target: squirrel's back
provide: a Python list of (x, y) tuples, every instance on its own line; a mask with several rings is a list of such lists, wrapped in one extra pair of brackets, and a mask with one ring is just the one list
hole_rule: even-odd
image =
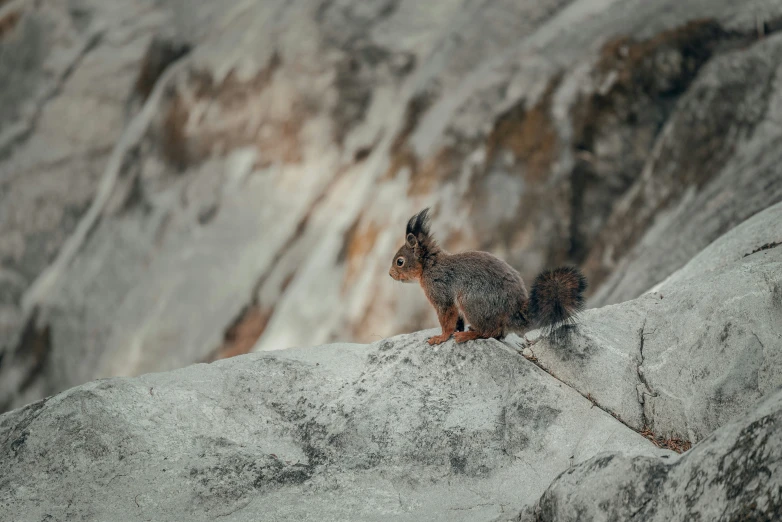
[(519, 294), (519, 297), (527, 298), (527, 290), (519, 273), (507, 263), (491, 253), (480, 251), (467, 251), (462, 253), (448, 254), (441, 259), (440, 266), (435, 268), (435, 275), (438, 268), (453, 275), (454, 284), (459, 287), (481, 291), (493, 289), (507, 293)]

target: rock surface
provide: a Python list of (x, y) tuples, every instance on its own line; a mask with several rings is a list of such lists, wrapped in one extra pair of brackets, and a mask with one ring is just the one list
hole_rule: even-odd
[(782, 385), (782, 247), (771, 247), (774, 238), (782, 237), (781, 203), (754, 217), (716, 241), (654, 291), (628, 302), (586, 311), (566, 344), (554, 344), (543, 338), (531, 348), (539, 365), (639, 430), (648, 429), (662, 438), (676, 437), (693, 442), (701, 440), (717, 428), (743, 414), (758, 401)]
[(2, 61), (0, 77), (14, 79), (0, 101), (0, 411), (96, 378), (163, 370), (250, 351), (317, 345), (337, 340), (372, 340), (437, 324), (420, 290), (395, 284), (385, 273), (407, 217), (425, 205), (435, 206), (435, 231), (448, 249), (490, 249), (513, 263), (527, 279), (546, 266), (572, 260), (583, 265), (593, 283), (595, 305), (630, 299), (664, 279), (717, 236), (780, 199), (780, 36), (782, 5), (776, 0), (649, 1), (645, 0), (447, 1), (425, 4), (414, 0), (289, 2), (281, 0), (16, 0), (0, 5), (0, 55), (16, 58)]
[(650, 290), (661, 293), (675, 288), (683, 281), (715, 271), (728, 265), (743, 261), (748, 257), (782, 246), (782, 203), (773, 206), (768, 209), (757, 214), (739, 225), (713, 242), (694, 257), (683, 267)]
[(555, 476), (573, 466), (605, 451), (666, 458), (670, 456), (499, 342), (486, 340), (457, 346), (452, 340), (434, 349), (425, 343), (427, 331), (363, 345), (342, 344), (248, 355), (166, 373), (95, 381), (0, 416), (0, 518), (20, 522), (46, 520), (306, 520), (504, 520), (533, 505)]
[(551, 521), (606, 521), (625, 520), (666, 521), (705, 520), (779, 520), (782, 516), (782, 447), (779, 436), (782, 425), (782, 391), (778, 391), (755, 410), (716, 432), (690, 451), (679, 457), (664, 459), (652, 457), (602, 454), (565, 472), (556, 479), (539, 501), (534, 518), (529, 512), (522, 514), (521, 520)]

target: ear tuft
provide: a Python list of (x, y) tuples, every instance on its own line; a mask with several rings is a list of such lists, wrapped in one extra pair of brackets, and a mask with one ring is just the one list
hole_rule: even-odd
[(409, 247), (415, 248), (416, 256), (421, 260), (429, 259), (437, 254), (441, 251), (433, 237), (430, 234), (429, 208), (425, 208), (417, 214), (411, 217), (407, 224), (406, 235), (406, 241)]
[(430, 229), (429, 208), (425, 208), (417, 214), (411, 217), (407, 225), (406, 234), (412, 234), (420, 240), (422, 237), (429, 236)]

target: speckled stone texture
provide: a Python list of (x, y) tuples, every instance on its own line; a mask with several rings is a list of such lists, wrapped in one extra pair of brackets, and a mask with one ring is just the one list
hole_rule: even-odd
[(211, 520), (242, 521), (275, 520), (361, 521), (380, 520), (485, 521), (503, 519), (530, 507), (558, 474), (604, 451), (666, 457), (672, 453), (660, 449), (496, 340), (456, 345), (452, 340), (434, 349), (425, 342), (431, 331), (385, 339), (371, 345), (341, 344), (241, 356), (207, 365), (201, 364), (171, 372), (95, 381), (0, 416), (0, 519), (21, 522), (47, 520)]
[(720, 429), (690, 451), (677, 458), (663, 459), (645, 456), (602, 454), (569, 470), (558, 477), (541, 498), (535, 510), (526, 512), (517, 520), (556, 521), (608, 521), (621, 520), (672, 521), (709, 520), (718, 521), (739, 520), (766, 521), (779, 520), (782, 516), (782, 451), (779, 434), (782, 429), (782, 391), (778, 391), (750, 413)]

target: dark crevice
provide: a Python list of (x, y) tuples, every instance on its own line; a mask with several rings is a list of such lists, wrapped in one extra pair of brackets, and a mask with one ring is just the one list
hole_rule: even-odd
[(29, 427), (38, 417), (44, 407), (51, 397), (46, 397), (30, 404), (17, 411), (17, 418), (22, 417), (8, 433), (6, 438), (1, 447), (12, 447), (16, 453), (23, 447), (30, 432)]
[(638, 400), (641, 408), (641, 412), (643, 421), (644, 429), (651, 429), (651, 422), (647, 417), (645, 405), (645, 396), (656, 397), (659, 395), (653, 391), (644, 374), (643, 366), (645, 361), (644, 351), (646, 319), (645, 320), (639, 332), (639, 359), (636, 365), (636, 372), (639, 380), (645, 389), (639, 393)]
[(37, 379), (41, 374), (48, 360), (51, 350), (51, 330), (49, 325), (38, 327), (38, 319), (39, 311), (35, 308), (23, 331), (20, 339), (14, 351), (14, 359), (18, 360), (22, 358), (26, 359), (25, 364), (28, 368), (26, 374), (19, 387), (20, 392), (26, 391)]
[(782, 31), (782, 17), (778, 17), (767, 20), (758, 25), (761, 30), (757, 36), (759, 39), (772, 34)]
[(354, 162), (358, 163), (364, 160), (371, 154), (373, 147), (372, 145), (368, 145), (360, 148), (354, 153)]
[(140, 145), (137, 144), (128, 149), (123, 158), (118, 174), (118, 179), (123, 180), (127, 183), (127, 190), (123, 197), (123, 201), (118, 205), (117, 214), (129, 212), (133, 209), (140, 208), (144, 214), (149, 214), (152, 210), (152, 206), (147, 199), (145, 195), (141, 175), (142, 166)]
[(757, 334), (753, 332), (753, 336), (755, 337), (757, 341), (760, 345), (763, 351), (765, 351), (765, 346), (762, 342)]
[(639, 332), (639, 359), (635, 369), (640, 383), (645, 389), (639, 392), (637, 390), (637, 396), (641, 411), (643, 426), (639, 433), (651, 441), (658, 447), (672, 450), (678, 453), (682, 453), (690, 449), (691, 445), (689, 441), (675, 437), (666, 438), (656, 435), (652, 429), (652, 421), (647, 417), (645, 403), (645, 397), (658, 397), (658, 393), (655, 392), (649, 384), (644, 374), (643, 367), (645, 361), (644, 348), (646, 335), (651, 332), (646, 332), (646, 318)]
[[(15, 29), (21, 17), (21, 10), (19, 11), (12, 11), (6, 14), (4, 17), (0, 18), (0, 41), (8, 34)], [(2, 2), (0, 2), (0, 6), (2, 6)]]
[(585, 204), (583, 194), (589, 182), (589, 178), (594, 175), (590, 162), (581, 157), (585, 154), (580, 154), (572, 171), (570, 177), (571, 205), (571, 214), (569, 228), (570, 242), (568, 254), (568, 259), (573, 263), (580, 263), (584, 258), (588, 249), (588, 242), (582, 229), (582, 223), (584, 220), (584, 210)]
[[(691, 448), (691, 442), (676, 438), (670, 438), (666, 439), (655, 435), (646, 425), (641, 430), (627, 423), (617, 414), (601, 404), (590, 394), (586, 394), (582, 392), (577, 388), (559, 378), (547, 368), (543, 366), (535, 356), (526, 356), (519, 348), (509, 344), (504, 343), (544, 372), (553, 378), (571, 389), (592, 403), (593, 406), (610, 415), (623, 425), (647, 439), (659, 448), (668, 449), (678, 453), (683, 453)], [(641, 376), (642, 372), (639, 372), (639, 377), (648, 389), (645, 379)], [(644, 327), (641, 328), (641, 344), (643, 344)], [(642, 408), (642, 413), (645, 425), (647, 421), (645, 414)], [(638, 369), (643, 363), (643, 354), (641, 360)], [(649, 396), (657, 396), (650, 393)]]
[(778, 242), (770, 242), (763, 245), (755, 249), (751, 252), (743, 255), (744, 259), (745, 258), (759, 252), (775, 248), (782, 245), (782, 241)]
[(216, 349), (203, 358), (201, 362), (209, 363), (217, 360), (245, 354), (250, 352), (265, 329), (271, 316), (274, 311), (274, 307), (261, 307), (257, 305), (248, 305), (243, 308), (230, 325), (224, 331), (222, 344)]
[(646, 506), (655, 498), (651, 497), (646, 500), (634, 511), (630, 514), (630, 520), (635, 519), (635, 517), (641, 513), (646, 507)]
[(159, 78), (168, 67), (170, 65), (187, 54), (192, 50), (192, 44), (185, 42), (179, 42), (161, 38), (156, 36), (150, 44), (144, 57), (142, 63), (139, 73), (134, 85), (134, 90), (133, 94), (140, 98), (141, 103), (144, 103), (153, 90)]
[(208, 206), (200, 211), (199, 212), (197, 218), (199, 224), (203, 226), (207, 225), (210, 222), (216, 217), (220, 206), (216, 203)]
[(638, 433), (642, 433), (639, 430), (628, 424), (617, 414), (611, 411), (610, 409), (603, 406), (589, 394), (585, 394), (573, 386), (559, 378), (548, 369), (541, 364), (537, 358), (533, 355), (529, 357), (523, 354), (521, 350), (509, 344), (505, 345), (512, 348), (523, 357), (530, 362), (559, 382), (565, 385), (589, 401), (594, 406), (613, 417), (628, 428)]
[(39, 310), (36, 306), (33, 310), (18, 337), (15, 346), (9, 346), (7, 352), (0, 352), (0, 361), (5, 361), (7, 368), (0, 368), (1, 370), (17, 372), (22, 375), (20, 383), (15, 389), (7, 390), (9, 394), (0, 403), (0, 414), (10, 409), (14, 401), (14, 397), (24, 392), (37, 382), (44, 372), (49, 360), (51, 352), (51, 329), (49, 325), (39, 326)]

